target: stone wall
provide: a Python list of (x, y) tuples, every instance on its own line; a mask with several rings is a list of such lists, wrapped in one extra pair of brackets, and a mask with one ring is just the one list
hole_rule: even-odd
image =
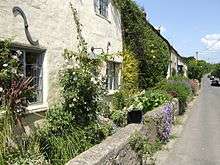
[[(140, 160), (135, 152), (130, 148), (129, 144), (129, 140), (132, 135), (136, 132), (140, 132), (141, 134), (146, 136), (150, 139), (155, 140), (155, 139), (157, 135), (157, 129), (158, 125), (153, 121), (156, 121), (162, 118), (162, 109), (166, 106), (164, 105), (154, 110), (149, 112), (144, 115), (144, 124), (131, 124), (125, 127), (120, 129), (117, 133), (109, 137), (101, 143), (93, 147), (74, 158), (67, 163), (67, 165), (113, 165), (117, 164), (124, 165), (137, 165), (141, 164), (141, 160)], [(172, 102), (172, 106), (171, 106), (173, 117), (173, 122), (174, 120), (175, 115), (178, 115), (179, 111), (178, 100), (174, 99)], [(152, 120), (151, 124), (150, 124), (146, 122), (150, 119)]]

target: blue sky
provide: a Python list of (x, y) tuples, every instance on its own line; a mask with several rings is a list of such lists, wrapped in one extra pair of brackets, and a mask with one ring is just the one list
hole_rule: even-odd
[(196, 51), (199, 51), (199, 58), (206, 60), (210, 62), (220, 62), (220, 0), (136, 0), (139, 5), (144, 7), (148, 15), (150, 23), (151, 23), (156, 27), (161, 27), (162, 34), (167, 38), (170, 42), (182, 56), (194, 56)]

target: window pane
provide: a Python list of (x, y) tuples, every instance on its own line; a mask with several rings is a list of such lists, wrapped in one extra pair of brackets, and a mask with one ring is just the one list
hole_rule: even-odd
[(25, 75), (28, 77), (32, 77), (33, 79), (32, 83), (31, 85), (35, 87), (34, 94), (31, 98), (27, 99), (32, 103), (37, 103), (42, 102), (43, 98), (43, 85), (42, 64), (43, 63), (42, 56), (41, 54), (34, 53), (30, 52), (26, 52), (25, 59), (25, 67), (26, 71)]
[(108, 0), (99, 0), (99, 14), (103, 15), (105, 17), (109, 16), (108, 15)]

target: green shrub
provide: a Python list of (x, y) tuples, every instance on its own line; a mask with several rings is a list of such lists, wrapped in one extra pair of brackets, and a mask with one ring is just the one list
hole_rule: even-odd
[(7, 149), (5, 154), (3, 157), (3, 164), (16, 164), (21, 165), (26, 164), (41, 165), (45, 165), (49, 164), (45, 159), (43, 154), (41, 153), (40, 148), (38, 141), (38, 140), (34, 135), (28, 136), (24, 134), (22, 135), (24, 136), (17, 136), (13, 135), (10, 139), (11, 143), (8, 143), (7, 145)]
[(122, 53), (123, 60), (122, 67), (122, 75), (123, 81), (122, 88), (125, 94), (129, 96), (136, 92), (137, 92), (138, 88), (138, 79), (139, 67), (138, 69), (139, 64), (137, 59), (135, 58), (135, 54), (130, 51), (126, 50)]
[(92, 144), (88, 141), (84, 130), (79, 129), (81, 128), (76, 128), (70, 127), (68, 131), (68, 133), (63, 132), (59, 135), (55, 135), (54, 132), (52, 132), (46, 128), (45, 130), (41, 130), (38, 134), (39, 138), (39, 141), (41, 145), (41, 150), (44, 154), (47, 160), (49, 160), (52, 164), (59, 165), (65, 164), (67, 161), (81, 153), (91, 147), (92, 147)]
[(136, 110), (143, 110), (141, 111), (146, 112), (152, 110), (152, 109), (161, 105), (170, 100), (170, 96), (165, 92), (160, 90), (152, 90), (148, 91), (143, 91), (137, 95), (133, 97), (132, 105), (128, 108), (129, 111)]
[(116, 110), (112, 112), (111, 118), (113, 121), (117, 126), (121, 126), (121, 127), (126, 125), (127, 119), (127, 113), (124, 111), (118, 110)]
[(162, 146), (164, 143), (159, 140), (157, 140), (153, 143), (150, 143), (147, 138), (140, 134), (141, 133), (136, 133), (129, 139), (129, 143), (131, 147), (138, 155), (140, 159), (142, 159), (144, 155), (148, 157), (150, 156), (151, 158), (153, 155), (153, 154), (160, 150), (161, 150)]
[(192, 94), (191, 85), (184, 81), (177, 81), (173, 80), (175, 81), (164, 81), (160, 83), (157, 85), (157, 89), (161, 89), (166, 91), (167, 93), (176, 98), (178, 98), (180, 105), (181, 113), (184, 113), (186, 105), (186, 104), (188, 97)]
[(126, 106), (126, 99), (123, 91), (121, 90), (117, 92), (113, 95), (112, 104), (113, 111), (114, 110), (121, 110), (122, 111)]

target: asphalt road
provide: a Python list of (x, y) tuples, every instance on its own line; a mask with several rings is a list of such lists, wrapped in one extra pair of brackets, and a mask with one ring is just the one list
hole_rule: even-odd
[(210, 86), (210, 79), (204, 78), (202, 85), (202, 90), (197, 102), (196, 102), (184, 128), (183, 132), (181, 136), (177, 141), (167, 160), (164, 163), (164, 165), (220, 165), (220, 87), (214, 87)]

